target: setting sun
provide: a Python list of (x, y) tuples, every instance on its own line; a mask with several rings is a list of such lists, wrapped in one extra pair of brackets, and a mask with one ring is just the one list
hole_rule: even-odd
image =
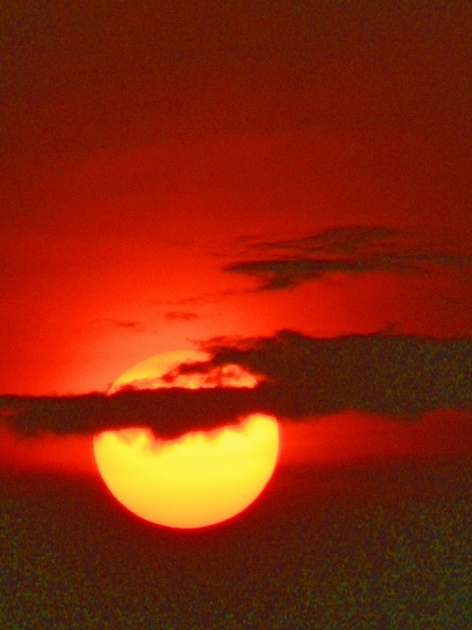
[[(224, 521), (239, 513), (254, 501), (268, 482), (276, 465), (279, 447), (279, 428), (275, 417), (253, 413), (240, 423), (211, 431), (192, 432), (174, 440), (158, 440), (148, 428), (135, 427), (121, 430), (105, 431), (94, 437), (94, 454), (100, 474), (115, 498), (136, 515), (154, 523), (177, 528), (198, 528)], [(161, 378), (182, 362), (204, 361), (207, 357), (203, 352), (179, 351), (155, 356), (140, 363), (123, 374), (110, 389), (110, 394), (127, 385), (142, 389), (175, 386), (195, 388), (200, 387), (213, 387), (218, 384), (253, 387), (257, 379), (231, 365), (219, 373), (219, 383), (194, 374), (177, 376), (171, 383)]]

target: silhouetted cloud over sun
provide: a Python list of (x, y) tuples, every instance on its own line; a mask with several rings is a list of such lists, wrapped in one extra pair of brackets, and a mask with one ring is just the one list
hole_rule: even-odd
[(259, 383), (254, 389), (222, 387), (194, 390), (179, 387), (155, 390), (136, 390), (128, 386), (114, 394), (94, 393), (78, 396), (4, 396), (0, 398), (0, 415), (5, 423), (23, 435), (34, 435), (49, 431), (60, 434), (79, 433), (94, 433), (104, 429), (131, 426), (149, 426), (160, 437), (175, 437), (189, 431), (217, 428), (253, 412), (269, 413), (288, 421), (299, 421), (349, 410), (364, 412), (412, 421), (427, 412), (444, 409), (472, 409), (472, 341), (461, 339), (439, 340), (425, 337), (382, 335), (351, 335), (330, 339), (317, 339), (291, 330), (284, 330), (271, 337), (241, 338), (215, 338), (201, 345), (211, 356), (210, 361), (183, 365), (168, 376), (170, 380), (183, 373), (203, 373), (218, 379), (218, 371), (222, 366), (237, 365), (257, 376)]

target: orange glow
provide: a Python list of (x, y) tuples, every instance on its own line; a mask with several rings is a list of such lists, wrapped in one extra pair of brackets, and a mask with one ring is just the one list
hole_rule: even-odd
[(237, 366), (226, 366), (220, 371), (207, 377), (198, 373), (178, 375), (170, 381), (162, 380), (163, 376), (169, 373), (180, 364), (187, 363), (203, 362), (208, 360), (209, 355), (203, 351), (181, 350), (162, 353), (151, 357), (137, 364), (122, 374), (111, 386), (108, 393), (112, 394), (125, 386), (132, 386), (137, 389), (150, 389), (166, 387), (184, 387), (192, 389), (214, 387), (218, 384), (223, 386), (242, 387), (253, 387), (258, 383), (255, 377)]
[[(134, 428), (102, 432), (94, 437), (94, 452), (99, 471), (112, 494), (128, 509), (148, 521), (175, 528), (198, 528), (224, 521), (241, 512), (257, 498), (271, 477), (277, 461), (279, 446), (279, 427), (275, 418), (261, 414), (252, 414), (241, 423), (215, 430), (189, 433), (175, 440), (158, 440), (148, 428)], [(219, 382), (226, 385), (253, 387), (257, 382), (253, 376), (232, 366), (227, 366), (209, 379), (197, 374), (179, 376), (171, 383), (160, 378), (179, 364), (186, 361), (204, 361), (207, 357), (206, 353), (191, 351), (178, 351), (155, 356), (138, 364), (123, 374), (110, 388), (110, 394), (126, 385), (132, 385), (137, 388), (179, 387), (214, 387)]]

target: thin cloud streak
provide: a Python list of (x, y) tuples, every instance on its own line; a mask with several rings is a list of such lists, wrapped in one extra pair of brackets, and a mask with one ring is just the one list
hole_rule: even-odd
[(166, 312), (164, 316), (167, 321), (188, 321), (193, 320), (198, 318), (197, 314), (193, 312), (173, 311), (169, 311), (171, 312)]
[(254, 292), (290, 289), (306, 283), (322, 279), (336, 273), (345, 273), (353, 275), (361, 275), (380, 272), (397, 273), (431, 274), (441, 268), (455, 266), (471, 266), (472, 257), (423, 244), (408, 244), (405, 240), (408, 233), (380, 226), (375, 227), (355, 226), (349, 227), (331, 228), (303, 238), (257, 242), (246, 245), (248, 254), (272, 254), (271, 258), (248, 258), (223, 265), (223, 272), (245, 275), (254, 278), (259, 282)]
[(105, 323), (119, 328), (123, 328), (136, 331), (134, 332), (142, 332), (145, 330), (145, 326), (144, 322), (137, 320), (128, 320), (126, 321), (110, 319), (95, 319), (90, 322), (93, 323)]

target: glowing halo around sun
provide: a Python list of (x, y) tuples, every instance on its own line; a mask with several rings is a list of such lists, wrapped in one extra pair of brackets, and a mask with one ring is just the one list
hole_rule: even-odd
[[(191, 432), (173, 440), (159, 440), (149, 428), (137, 427), (102, 432), (94, 436), (93, 445), (97, 467), (107, 487), (119, 502), (132, 512), (147, 521), (174, 528), (199, 528), (225, 521), (248, 507), (260, 494), (273, 474), (277, 461), (279, 449), (279, 425), (274, 417), (261, 414), (253, 414), (239, 422), (216, 430)], [(181, 375), (171, 381), (161, 378), (182, 363), (208, 360), (206, 353), (189, 350), (169, 352), (154, 356), (134, 366), (115, 381), (109, 391), (110, 395), (126, 385), (144, 389), (175, 386), (195, 388), (220, 386), (253, 387), (257, 384), (255, 377), (236, 366), (226, 366), (212, 377), (197, 374)]]

